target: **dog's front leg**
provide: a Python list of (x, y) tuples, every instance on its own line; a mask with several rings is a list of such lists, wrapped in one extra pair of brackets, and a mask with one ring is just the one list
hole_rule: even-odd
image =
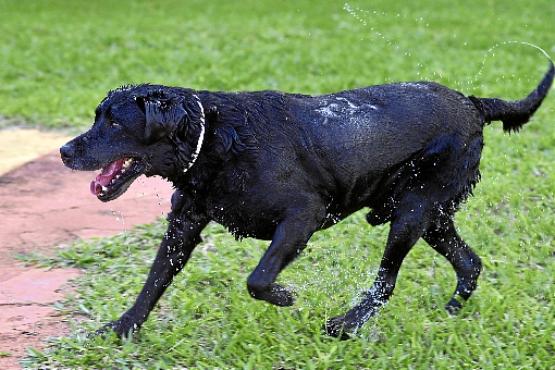
[(278, 306), (291, 306), (294, 302), (294, 297), (292, 293), (281, 285), (274, 283), (281, 270), (287, 266), (305, 248), (306, 244), (311, 236), (320, 226), (325, 214), (325, 207), (318, 203), (304, 209), (295, 211), (278, 224), (271, 243), (268, 249), (261, 259), (258, 265), (249, 277), (247, 281), (247, 287), (251, 296), (257, 299), (264, 300)]
[(197, 244), (201, 241), (200, 234), (208, 222), (207, 218), (199, 216), (191, 212), (177, 212), (173, 210), (168, 217), (169, 224), (145, 283), (133, 306), (122, 315), (119, 319), (104, 326), (98, 333), (102, 333), (108, 330), (112, 330), (119, 336), (126, 336), (137, 330), (146, 319), (165, 290), (171, 283), (175, 275), (183, 268)]

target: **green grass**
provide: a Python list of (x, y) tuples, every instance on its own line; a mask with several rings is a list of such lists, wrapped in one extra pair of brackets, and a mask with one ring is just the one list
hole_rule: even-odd
[[(197, 88), (231, 90), (254, 89), (278, 89), (297, 92), (318, 93), (392, 81), (428, 78), (459, 88), (467, 93), (498, 94), (513, 98), (522, 96), (538, 79), (545, 66), (544, 60), (538, 52), (528, 47), (513, 45), (496, 48), (494, 57), (485, 51), (498, 43), (510, 40), (522, 40), (538, 44), (553, 53), (554, 37), (555, 1), (467, 1), (459, 7), (451, 1), (374, 1), (371, 6), (355, 1), (349, 3), (366, 26), (343, 9), (343, 2), (283, 1), (164, 1), (163, 5), (152, 1), (62, 1), (0, 0), (0, 113), (9, 117), (18, 116), (49, 127), (70, 126), (83, 127), (91, 122), (94, 109), (107, 90), (123, 84), (149, 81)], [(488, 54), (487, 61), (477, 82), (472, 82)]]
[[(359, 213), (331, 229), (314, 235), (306, 252), (280, 276), (280, 281), (294, 286), (300, 296), (295, 307), (281, 309), (250, 299), (244, 283), (267, 244), (248, 239), (239, 244), (219, 226), (211, 225), (191, 261), (166, 294), (137, 338), (120, 344), (112, 339), (85, 339), (84, 334), (117, 317), (130, 305), (140, 288), (164, 228), (162, 223), (145, 226), (118, 237), (78, 243), (51, 259), (33, 259), (49, 265), (77, 265), (87, 272), (76, 281), (77, 293), (57, 307), (75, 320), (70, 336), (53, 341), (47, 351), (30, 350), (27, 365), (75, 368), (283, 368), (315, 369), (338, 368), (484, 368), (499, 369), (555, 367), (555, 265), (555, 172), (554, 98), (550, 96), (532, 121), (519, 135), (502, 135), (499, 123), (487, 128), (482, 166), (483, 181), (457, 218), (461, 233), (483, 259), (485, 267), (478, 290), (457, 318), (450, 317), (441, 309), (454, 288), (455, 277), (449, 265), (422, 242), (414, 248), (402, 268), (395, 295), (377, 318), (371, 320), (353, 341), (341, 342), (320, 335), (324, 319), (344, 312), (371, 283), (381, 258), (387, 227), (370, 228)], [(432, 79), (471, 94), (520, 98), (529, 92), (547, 68), (544, 58), (536, 50), (520, 45), (503, 45), (488, 53), (493, 45), (515, 39), (535, 43), (555, 55), (555, 1), (466, 1), (462, 6), (450, 1), (349, 2), (356, 16), (343, 10), (343, 2), (231, 2), (217, 1), (115, 2), (0, 1), (0, 115), (49, 127), (82, 129), (92, 121), (94, 108), (107, 90), (121, 84), (145, 81), (218, 90), (270, 89), (310, 93), (321, 93), (388, 81)]]

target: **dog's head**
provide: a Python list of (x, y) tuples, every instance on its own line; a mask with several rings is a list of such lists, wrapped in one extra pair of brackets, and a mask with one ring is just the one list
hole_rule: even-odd
[(178, 171), (185, 172), (193, 165), (198, 156), (202, 146), (205, 130), (205, 118), (203, 106), (198, 96), (189, 90), (151, 85), (141, 85), (122, 88), (110, 92), (106, 98), (97, 106), (95, 121), (90, 130), (70, 141), (60, 148), (62, 161), (68, 167), (75, 170), (92, 171), (101, 169), (101, 173), (91, 182), (91, 192), (102, 201), (112, 200), (124, 193), (134, 180), (142, 174), (149, 176), (156, 175), (171, 177)]

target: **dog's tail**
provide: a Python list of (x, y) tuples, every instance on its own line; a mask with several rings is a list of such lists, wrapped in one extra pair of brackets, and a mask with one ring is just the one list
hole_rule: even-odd
[(481, 113), (483, 115), (485, 124), (493, 121), (501, 120), (503, 123), (503, 129), (505, 132), (518, 131), (524, 124), (528, 122), (530, 118), (539, 107), (546, 96), (552, 84), (555, 74), (554, 62), (550, 61), (549, 68), (543, 79), (534, 91), (533, 91), (524, 99), (516, 101), (507, 101), (496, 98), (480, 98), (469, 95), (469, 98)]

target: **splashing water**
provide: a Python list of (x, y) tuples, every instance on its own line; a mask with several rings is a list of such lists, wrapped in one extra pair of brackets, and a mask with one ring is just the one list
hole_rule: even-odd
[[(349, 3), (344, 3), (343, 9), (353, 17), (364, 26), (367, 27), (369, 22), (361, 16), (360, 13), (364, 13), (368, 16), (376, 16), (374, 15), (388, 16), (388, 14), (384, 12), (379, 12), (375, 10), (371, 12), (367, 10), (362, 9), (351, 6)], [(375, 30), (374, 27), (370, 27), (370, 31), (371, 31), (377, 36), (386, 42), (387, 45), (396, 49), (396, 50), (400, 50), (400, 46), (396, 44), (390, 39), (386, 37), (383, 33)], [(412, 54), (409, 52), (405, 52), (406, 57)], [(396, 16), (401, 17), (400, 13), (397, 13)], [(422, 16), (420, 19), (423, 20)]]
[(122, 226), (122, 232), (123, 234), (127, 234), (126, 224), (125, 222), (125, 218), (122, 212), (112, 209), (110, 209), (110, 210), (112, 214), (115, 218), (117, 222), (121, 222)]
[(502, 46), (509, 45), (522, 45), (526, 46), (531, 47), (541, 52), (549, 61), (553, 61), (553, 60), (546, 50), (535, 44), (525, 41), (513, 40), (510, 40), (497, 43), (491, 47), (486, 51), (484, 56), (481, 62), (480, 68), (479, 68), (477, 73), (470, 79), (468, 79), (466, 85), (469, 86), (474, 86), (477, 82), (482, 73), (485, 66), (487, 60), (491, 55), (495, 56), (494, 50)]
[[(394, 15), (384, 12), (375, 10), (371, 11), (355, 7), (348, 3), (344, 3), (343, 9), (351, 16), (357, 20), (361, 24), (365, 27), (369, 26), (368, 22), (364, 17), (384, 16), (385, 17)], [(412, 57), (414, 51), (408, 48), (403, 48), (398, 44), (386, 36), (384, 33), (377, 30), (372, 26), (370, 26), (370, 33), (384, 41), (386, 45), (398, 52), (402, 52), (405, 57)], [(421, 63), (417, 63), (417, 77), (425, 79), (431, 79), (426, 77), (422, 77), (420, 70), (425, 66)], [(423, 23), (425, 27), (429, 27), (429, 25), (424, 18), (420, 16), (415, 20), (419, 23)], [(401, 14), (396, 12), (395, 17), (400, 18)]]
[[(509, 41), (498, 42), (488, 49), (486, 51), (481, 61), (480, 66), (476, 74), (465, 81), (455, 83), (459, 87), (464, 87), (468, 88), (475, 87), (481, 77), (487, 61), (490, 56), (495, 56), (494, 51), (502, 46), (511, 45), (524, 45), (535, 49), (543, 54), (548, 60), (553, 61), (553, 60), (546, 50), (537, 45), (527, 41), (513, 40), (507, 40)], [(344, 10), (361, 24), (366, 27), (370, 24), (369, 23), (362, 14), (366, 16), (374, 16), (379, 15), (384, 16), (388, 16), (387, 13), (374, 10), (372, 11), (357, 8), (346, 2), (343, 6), (343, 10)], [(398, 51), (401, 50), (400, 46), (387, 37), (382, 32), (376, 31), (373, 26), (369, 29), (375, 35), (382, 39), (387, 45)], [(425, 66), (421, 63), (417, 63), (417, 68), (420, 69), (416, 72), (418, 77), (428, 80), (432, 78), (422, 76), (420, 70)], [(408, 57), (412, 57), (412, 51), (408, 49), (404, 48), (404, 55)], [(418, 17), (416, 21), (424, 23), (427, 28), (429, 25), (423, 17)], [(432, 75), (442, 77), (441, 73), (436, 72), (432, 72)], [(464, 42), (463, 45), (468, 46), (468, 42)], [(398, 12), (395, 17), (401, 17)]]

